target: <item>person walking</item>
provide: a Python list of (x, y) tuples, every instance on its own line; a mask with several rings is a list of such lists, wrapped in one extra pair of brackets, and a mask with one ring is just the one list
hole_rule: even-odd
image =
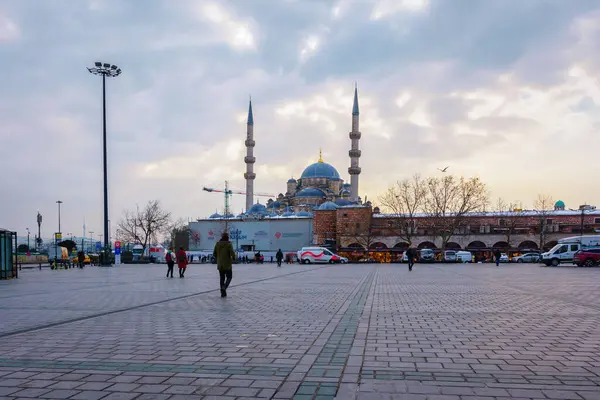
[(500, 263), (501, 253), (499, 249), (496, 249), (494, 253), (495, 260), (496, 262), (496, 266), (499, 266)]
[(85, 260), (85, 254), (83, 250), (81, 250), (77, 253), (78, 261), (78, 265), (81, 270), (84, 266)]
[(173, 278), (173, 273), (175, 261), (174, 260), (174, 255), (173, 250), (171, 247), (167, 252), (165, 258), (168, 268), (167, 275), (165, 276)]
[(277, 266), (280, 267), (281, 267), (282, 262), (283, 258), (283, 254), (281, 250), (282, 249), (279, 249), (276, 254)]
[(187, 257), (185, 250), (181, 247), (180, 247), (176, 255), (178, 265), (179, 273), (180, 278), (184, 278), (184, 274), (188, 264)]
[(213, 255), (216, 259), (220, 278), (220, 285), (221, 297), (226, 297), (227, 294), (226, 290), (230, 284), (232, 279), (232, 265), (235, 258), (235, 253), (232, 244), (229, 240), (229, 236), (227, 232), (224, 232), (219, 242), (216, 243), (213, 253)]
[(412, 271), (412, 269), (414, 265), (415, 253), (414, 249), (409, 247), (406, 252), (407, 256), (408, 266), (409, 271)]

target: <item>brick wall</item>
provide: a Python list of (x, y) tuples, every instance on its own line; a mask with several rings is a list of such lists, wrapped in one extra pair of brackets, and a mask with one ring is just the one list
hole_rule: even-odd
[(314, 210), (313, 237), (313, 244), (317, 244), (321, 245), (325, 243), (325, 239), (336, 239), (336, 210)]

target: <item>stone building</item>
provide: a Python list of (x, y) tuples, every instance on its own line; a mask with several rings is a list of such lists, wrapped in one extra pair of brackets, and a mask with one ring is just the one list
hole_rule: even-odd
[[(464, 249), (483, 256), (497, 248), (510, 253), (546, 250), (556, 245), (559, 239), (582, 234), (600, 233), (600, 210), (585, 205), (578, 211), (565, 210), (564, 202), (558, 201), (554, 210), (541, 212), (537, 211), (518, 210), (511, 212), (494, 212), (474, 213), (466, 215), (455, 232), (445, 245), (446, 249)], [(354, 205), (339, 207), (332, 203), (324, 203), (314, 214), (313, 244), (334, 243), (338, 251), (345, 254), (352, 253), (358, 258), (365, 257), (367, 248), (371, 252), (370, 257), (388, 261), (396, 261), (410, 245), (417, 248), (441, 249), (443, 245), (441, 238), (436, 233), (435, 219), (425, 214), (417, 214), (410, 220), (404, 216), (382, 214), (377, 207)]]

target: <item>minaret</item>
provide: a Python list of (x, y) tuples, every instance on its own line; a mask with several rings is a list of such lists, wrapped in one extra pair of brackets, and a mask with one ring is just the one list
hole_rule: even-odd
[(245, 143), (247, 149), (247, 153), (244, 159), (246, 166), (246, 173), (243, 175), (246, 180), (246, 213), (253, 206), (253, 183), (256, 175), (253, 171), (253, 166), (255, 162), (255, 158), (253, 155), (253, 149), (255, 145), (255, 142), (253, 138), (253, 116), (251, 100), (250, 98), (247, 122), (247, 137)]
[(352, 113), (352, 129), (349, 135), (351, 142), (351, 148), (349, 153), (351, 164), (348, 170), (351, 177), (351, 188), (350, 201), (358, 202), (359, 198), (359, 176), (361, 172), (361, 168), (359, 166), (359, 159), (361, 155), (361, 151), (359, 149), (359, 139), (361, 138), (361, 134), (359, 130), (359, 110), (357, 88), (355, 84), (354, 99)]

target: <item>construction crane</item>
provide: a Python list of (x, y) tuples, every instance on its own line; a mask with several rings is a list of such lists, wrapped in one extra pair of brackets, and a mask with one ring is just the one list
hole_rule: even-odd
[[(225, 181), (225, 186), (223, 190), (219, 189), (204, 187), (203, 188), (204, 191), (212, 193), (223, 193), (225, 197), (225, 204), (224, 202), (225, 210), (224, 214), (226, 218), (230, 215), (229, 208), (230, 198), (233, 194), (246, 195), (247, 193), (243, 191), (229, 189), (228, 181)], [(254, 193), (253, 196), (268, 197), (272, 198), (276, 196), (275, 195), (264, 193)]]

